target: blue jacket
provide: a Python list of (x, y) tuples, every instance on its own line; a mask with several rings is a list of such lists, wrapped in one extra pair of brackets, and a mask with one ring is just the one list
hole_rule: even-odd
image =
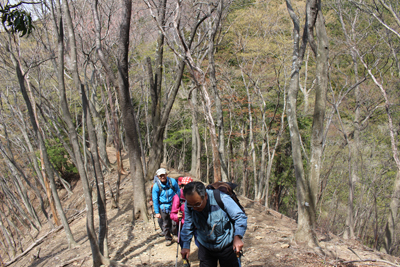
[(225, 207), (225, 211), (220, 208), (214, 197), (213, 190), (206, 189), (208, 196), (207, 202), (203, 211), (199, 212), (187, 207), (185, 202), (185, 224), (184, 224), (181, 232), (182, 248), (190, 249), (190, 244), (195, 228), (197, 233), (197, 239), (201, 245), (210, 250), (215, 251), (220, 251), (232, 244), (234, 236), (238, 235), (243, 237), (247, 228), (247, 217), (245, 214), (230, 196), (221, 192), (221, 200)]
[[(154, 210), (156, 214), (159, 214), (161, 209), (164, 212), (168, 213), (171, 211), (172, 203), (173, 196), (177, 193), (179, 197), (180, 196), (180, 192), (178, 184), (176, 180), (172, 178), (168, 177), (167, 176), (167, 181), (165, 185), (160, 182), (161, 187), (161, 191), (158, 186), (155, 178), (155, 182), (152, 191), (152, 195)], [(170, 184), (170, 180), (173, 188), (170, 188)]]

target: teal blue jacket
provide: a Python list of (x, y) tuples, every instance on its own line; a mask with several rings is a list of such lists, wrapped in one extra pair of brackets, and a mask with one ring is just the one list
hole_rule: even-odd
[[(156, 180), (153, 186), (152, 193), (153, 204), (154, 208), (155, 214), (159, 214), (160, 210), (166, 213), (170, 213), (172, 205), (172, 200), (175, 194), (179, 194), (177, 195), (180, 196), (180, 192), (178, 184), (176, 180), (172, 178), (168, 177), (167, 176), (167, 180), (166, 184), (159, 183), (161, 186), (161, 191)], [(172, 187), (171, 189), (170, 185), (170, 181), (171, 181)]]

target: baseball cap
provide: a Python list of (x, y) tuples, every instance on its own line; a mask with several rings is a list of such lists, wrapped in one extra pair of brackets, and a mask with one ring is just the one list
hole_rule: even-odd
[(167, 174), (167, 172), (165, 168), (161, 168), (157, 170), (156, 173), (157, 176), (164, 174)]

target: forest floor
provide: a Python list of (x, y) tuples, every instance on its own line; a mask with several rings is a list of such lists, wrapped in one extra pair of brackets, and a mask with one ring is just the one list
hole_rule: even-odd
[[(371, 249), (356, 241), (348, 241), (329, 233), (319, 233), (318, 237), (321, 250), (316, 250), (302, 246), (294, 241), (294, 235), (296, 228), (296, 222), (275, 212), (266, 210), (265, 207), (246, 198), (240, 196), (240, 201), (245, 208), (248, 218), (248, 228), (243, 240), (245, 245), (242, 260), (242, 266), (268, 266), (272, 267), (285, 266), (400, 266), (400, 259)], [(123, 175), (121, 184), (120, 209), (111, 209), (111, 198), (108, 183), (113, 186), (117, 179), (116, 171), (106, 176), (107, 206), (107, 212), (109, 229), (108, 234), (109, 255), (112, 260), (118, 261), (128, 266), (175, 266), (177, 248), (177, 244), (167, 247), (164, 238), (159, 236), (160, 230), (157, 223), (152, 220), (146, 222), (137, 220), (134, 226), (131, 224), (133, 191), (130, 176)], [(62, 229), (52, 232), (47, 222), (43, 220), (43, 226), (40, 232), (32, 232), (33, 240), (39, 240), (43, 237), (42, 241), (18, 260), (7, 266), (30, 267), (36, 266), (67, 267), (87, 267), (92, 266), (92, 261), (90, 245), (86, 233), (86, 221), (85, 204), (81, 184), (79, 180), (73, 187), (73, 194), (69, 196), (64, 189), (59, 191), (67, 215), (71, 221), (70, 226), (75, 239), (79, 246), (69, 250), (65, 234)], [(197, 258), (197, 248), (192, 241), (190, 261), (192, 267), (199, 266)], [(26, 249), (35, 242), (27, 238), (24, 242)], [(2, 251), (1, 255), (6, 265), (10, 260)], [(115, 154), (110, 150), (110, 161), (115, 163)], [(123, 164), (129, 171), (129, 162), (125, 156)], [(169, 176), (174, 178), (181, 175), (172, 171)], [(179, 253), (178, 260), (178, 266), (182, 266), (181, 258)], [(97, 214), (97, 205), (94, 204), (95, 214)], [(95, 215), (96, 227), (98, 217)]]

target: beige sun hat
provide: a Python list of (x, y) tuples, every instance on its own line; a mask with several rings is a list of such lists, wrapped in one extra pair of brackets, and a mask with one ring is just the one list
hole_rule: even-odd
[(167, 174), (167, 170), (165, 168), (161, 168), (156, 171), (156, 175), (159, 176), (163, 174)]

